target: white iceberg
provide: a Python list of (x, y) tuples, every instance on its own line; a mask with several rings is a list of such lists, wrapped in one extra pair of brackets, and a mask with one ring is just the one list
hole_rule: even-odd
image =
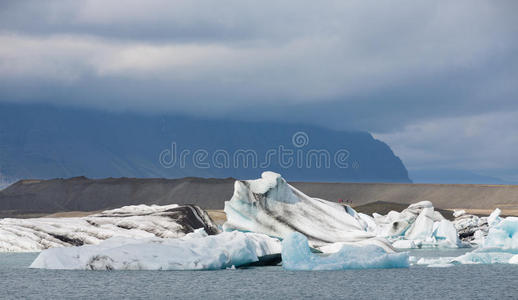
[(373, 238), (355, 242), (341, 242), (331, 243), (315, 248), (319, 251), (323, 253), (328, 254), (339, 252), (343, 246), (362, 246), (373, 245), (381, 248), (388, 253), (392, 253), (396, 252), (394, 248), (398, 248), (393, 246), (388, 243), (386, 239), (380, 238)]
[[(454, 224), (446, 219), (438, 212), (434, 210), (433, 204), (429, 201), (423, 201), (412, 204), (401, 212), (391, 211), (385, 216), (375, 213), (372, 217), (362, 213), (358, 213), (349, 206), (307, 196), (287, 183), (280, 175), (272, 172), (264, 172), (261, 178), (256, 180), (236, 181), (234, 193), (230, 201), (225, 202), (225, 212), (227, 216), (227, 221), (223, 226), (224, 230), (238, 230), (264, 233), (268, 235), (283, 238), (292, 232), (300, 232), (308, 238), (310, 246), (325, 252), (334, 251), (342, 244), (352, 243), (373, 244), (380, 246), (386, 250), (393, 252), (393, 247), (402, 249), (407, 248), (436, 247), (453, 248), (470, 246), (459, 240), (457, 230)], [(387, 239), (394, 244), (392, 248)], [(406, 239), (413, 242), (401, 242)], [(328, 245), (334, 243), (339, 245)]]
[[(379, 236), (390, 238), (397, 238), (407, 236), (423, 235), (423, 233), (418, 231), (427, 230), (422, 226), (426, 227), (426, 221), (432, 217), (432, 221), (439, 221), (443, 219), (442, 216), (438, 215), (434, 212), (432, 203), (428, 201), (422, 201), (411, 205), (401, 212), (391, 211), (386, 215), (382, 215), (375, 213), (372, 215), (376, 226), (369, 226), (369, 228)], [(417, 228), (415, 222), (419, 218), (419, 220)], [(429, 226), (428, 230), (429, 232), (432, 226)], [(423, 213), (420, 219), (419, 217)]]
[(440, 247), (449, 248), (463, 247), (466, 246), (460, 240), (456, 229), (453, 223), (447, 220), (442, 220), (442, 221), (434, 223), (434, 230), (432, 235), (435, 239), (437, 243)]
[(226, 232), (216, 235), (208, 236), (202, 228), (181, 238), (149, 238), (143, 239), (111, 238), (97, 245), (90, 245), (78, 247), (54, 248), (42, 251), (32, 264), (30, 268), (81, 270), (209, 270), (231, 268), (258, 262), (261, 258), (281, 253), (281, 245), (280, 241), (262, 234), (237, 232)]
[(498, 224), (502, 219), (500, 218), (501, 210), (498, 208), (496, 208), (487, 218), (488, 225), (491, 226)]
[(378, 214), (373, 214), (373, 218), (375, 225), (369, 224), (368, 230), (376, 233), (377, 237), (385, 237), (391, 241), (394, 248), (405, 249), (409, 249), (427, 247), (454, 248), (461, 247), (470, 247), (459, 239), (457, 230), (454, 224), (443, 217), (439, 212), (434, 210), (433, 204), (429, 201), (422, 201), (411, 205), (406, 209), (401, 212), (391, 211), (385, 216)]
[(114, 237), (137, 238), (149, 238), (153, 237), (168, 238), (178, 238), (201, 227), (211, 235), (220, 231), (204, 210), (196, 206), (190, 205), (179, 205), (173, 204), (163, 206), (153, 205), (149, 206), (145, 205), (128, 206), (85, 217), (63, 218), (0, 219), (0, 252), (37, 252), (48, 248), (69, 246), (96, 245), (107, 239)]
[(359, 245), (343, 245), (338, 252), (331, 254), (316, 254), (311, 252), (307, 238), (299, 232), (293, 232), (286, 237), (282, 242), (282, 264), (284, 269), (291, 270), (334, 270), (357, 269), (380, 268), (405, 268), (409, 266), (409, 258), (408, 253), (388, 253), (380, 247), (373, 245), (357, 246)]
[[(256, 180), (236, 181), (233, 195), (230, 201), (225, 202), (225, 211), (227, 219), (223, 226), (223, 230), (237, 230), (263, 233), (275, 237), (284, 238), (293, 232), (299, 232), (307, 236), (312, 247), (320, 247), (330, 243), (343, 242), (347, 243), (364, 241), (366, 243), (375, 237), (374, 233), (366, 231), (372, 222), (358, 214), (351, 208), (340, 204), (308, 196), (288, 184), (279, 174), (271, 172), (263, 172), (261, 178)], [(371, 240), (375, 244), (384, 243), (386, 248), (391, 248), (389, 242), (377, 240)]]
[(429, 207), (425, 207), (421, 212), (412, 224), (410, 228), (405, 232), (405, 238), (409, 240), (425, 240), (432, 236), (434, 224), (433, 214), (434, 212), (433, 208)]
[(456, 264), (507, 264), (514, 255), (512, 252), (501, 251), (501, 249), (481, 248), (465, 254), (461, 256), (455, 258), (451, 260), (451, 263)]
[(429, 267), (450, 267), (455, 265), (451, 261), (455, 258), (453, 257), (430, 257), (432, 258), (427, 257), (423, 257), (418, 260), (415, 264), (418, 265), (425, 265)]
[(412, 249), (421, 248), (421, 243), (416, 241), (410, 240), (406, 240), (402, 239), (400, 240), (395, 240), (392, 244), (393, 247), (397, 249)]
[(508, 263), (511, 264), (518, 264), (518, 254), (513, 256), (509, 259)]

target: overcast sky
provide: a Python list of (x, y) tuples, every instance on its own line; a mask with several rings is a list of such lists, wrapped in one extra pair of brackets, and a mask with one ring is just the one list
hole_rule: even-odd
[(410, 170), (431, 169), (462, 169), (518, 182), (518, 1), (299, 1), (196, 1), (4, 1), (0, 1), (0, 101), (21, 102), (44, 102), (116, 110), (128, 110), (148, 113), (169, 112), (211, 117), (312, 123), (337, 129), (365, 129), (389, 144)]

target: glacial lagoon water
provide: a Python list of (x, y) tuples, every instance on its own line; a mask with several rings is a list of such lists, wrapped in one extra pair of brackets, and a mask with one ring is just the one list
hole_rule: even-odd
[[(265, 267), (245, 269), (210, 271), (70, 271), (29, 269), (28, 267), (37, 255), (36, 253), (0, 253), (0, 299), (25, 298), (91, 298), (100, 299), (121, 298), (140, 298), (227, 299), (231, 298), (254, 299), (297, 299), (311, 297), (322, 299), (331, 298), (376, 299), (465, 299), (518, 299), (518, 265), (462, 265), (446, 268), (431, 268), (419, 266), (413, 266), (408, 269), (385, 269), (330, 271), (286, 271), (280, 267)], [(439, 251), (435, 250), (420, 250), (411, 252), (411, 256), (422, 257), (455, 256), (463, 254), (466, 250)]]

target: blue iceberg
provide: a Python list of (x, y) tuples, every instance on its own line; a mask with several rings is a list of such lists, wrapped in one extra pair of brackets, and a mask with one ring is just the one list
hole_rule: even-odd
[(431, 259), (418, 261), (417, 264), (422, 264), (430, 266), (435, 266), (447, 263), (452, 265), (459, 264), (518, 264), (518, 217), (513, 217), (501, 218), (497, 215), (501, 212), (497, 209), (487, 220), (490, 225), (488, 233), (481, 247), (473, 251), (457, 257), (446, 260), (442, 259)]
[(489, 248), (515, 249), (518, 250), (518, 217), (507, 217), (494, 225), (490, 227), (489, 232), (486, 238), (484, 243), (484, 247)]
[(492, 225), (484, 242), (483, 247), (459, 257), (454, 260), (454, 263), (469, 264), (497, 264), (516, 263), (512, 259), (518, 252), (518, 217), (508, 217), (504, 219), (499, 219), (488, 221)]
[(409, 258), (408, 253), (387, 253), (383, 248), (373, 245), (357, 246), (359, 245), (344, 245), (338, 252), (331, 254), (320, 254), (312, 253), (308, 243), (308, 239), (302, 234), (297, 232), (293, 232), (286, 237), (282, 243), (282, 264), (285, 269), (290, 270), (334, 270), (357, 269), (380, 268), (404, 268), (409, 267)]

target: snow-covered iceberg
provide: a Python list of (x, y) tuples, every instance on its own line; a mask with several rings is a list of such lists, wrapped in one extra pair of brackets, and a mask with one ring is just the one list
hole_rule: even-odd
[(234, 193), (230, 201), (225, 202), (225, 211), (227, 219), (223, 226), (224, 230), (237, 230), (263, 233), (274, 237), (285, 238), (293, 232), (299, 232), (305, 235), (309, 240), (311, 247), (317, 247), (324, 246), (330, 243), (343, 242), (352, 243), (357, 242), (381, 244), (388, 250), (392, 250), (390, 244), (382, 239), (376, 239), (374, 234), (367, 231), (369, 224), (350, 207), (324, 200), (310, 197), (288, 184), (279, 174), (271, 172), (264, 172), (260, 179), (240, 181), (235, 181)]
[(202, 228), (181, 238), (147, 238), (143, 239), (111, 238), (97, 245), (90, 245), (78, 247), (54, 248), (42, 251), (30, 267), (33, 268), (83, 270), (204, 270), (225, 269), (233, 266), (237, 267), (258, 262), (261, 257), (267, 257), (281, 253), (281, 245), (280, 241), (262, 234), (237, 232), (226, 232), (216, 235), (208, 236)]
[(303, 234), (296, 232), (292, 232), (282, 242), (282, 264), (284, 269), (291, 270), (333, 270), (356, 269), (381, 268), (404, 268), (409, 266), (409, 258), (408, 253), (387, 253), (383, 248), (373, 245), (367, 245), (363, 246), (355, 245), (342, 245), (338, 252), (331, 254), (320, 254), (312, 253), (308, 243), (308, 239)]
[(153, 205), (149, 206), (145, 205), (126, 206), (118, 209), (108, 210), (98, 214), (79, 218), (56, 218), (0, 219), (0, 252), (35, 252), (54, 247), (93, 245), (99, 244), (104, 240), (114, 237), (135, 238), (150, 238), (154, 237), (167, 238), (178, 238), (199, 228), (203, 228), (208, 234), (215, 234), (220, 231), (204, 210), (196, 206), (190, 205), (179, 205), (174, 204), (163, 206)]

